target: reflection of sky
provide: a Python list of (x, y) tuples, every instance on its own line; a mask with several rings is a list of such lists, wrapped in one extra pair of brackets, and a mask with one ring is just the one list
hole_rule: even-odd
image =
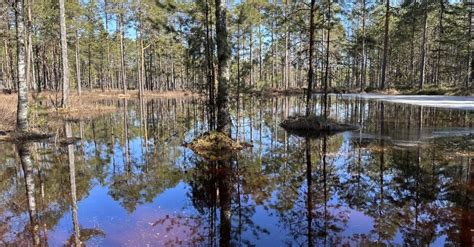
[[(134, 245), (157, 241), (163, 241), (172, 237), (189, 241), (190, 226), (179, 226), (172, 228), (171, 232), (164, 232), (169, 223), (154, 227), (150, 224), (165, 217), (177, 218), (181, 216), (205, 219), (193, 207), (189, 196), (191, 189), (183, 173), (179, 173), (180, 182), (171, 188), (166, 188), (154, 198), (151, 203), (140, 201), (133, 212), (129, 213), (116, 201), (110, 195), (109, 188), (113, 170), (112, 161), (116, 166), (118, 175), (124, 172), (122, 134), (116, 134), (113, 158), (110, 162), (106, 181), (110, 183), (103, 186), (94, 181), (87, 197), (78, 202), (80, 224), (82, 228), (96, 228), (105, 232), (107, 239), (95, 238), (87, 244), (96, 245), (116, 245), (120, 243), (127, 245)], [(240, 120), (241, 126), (240, 132), (246, 141), (252, 140), (254, 145), (253, 149), (244, 150), (239, 157), (246, 160), (240, 164), (244, 166), (258, 159), (261, 151), (264, 156), (277, 152), (281, 152), (284, 147), (284, 131), (280, 128), (272, 125), (282, 120), (283, 110), (276, 113), (266, 110), (260, 117), (260, 111), (256, 111), (252, 118), (252, 126), (248, 114)], [(244, 208), (255, 206), (255, 210), (250, 219), (258, 226), (269, 231), (269, 235), (261, 232), (256, 239), (250, 228), (243, 232), (242, 238), (261, 246), (280, 244), (289, 239), (289, 232), (281, 222), (277, 212), (268, 205), (278, 204), (277, 192), (281, 188), (275, 188), (271, 193), (271, 197), (263, 202), (264, 205), (257, 205), (250, 195), (245, 195), (251, 198), (243, 203)], [(340, 183), (347, 182), (351, 175), (346, 170), (348, 164), (354, 161), (357, 150), (352, 140), (360, 138), (359, 133), (366, 134), (370, 131), (373, 138), (369, 143), (375, 143), (379, 140), (376, 135), (377, 131), (369, 128), (358, 132), (345, 132), (329, 139), (341, 141), (341, 145), (330, 151), (336, 153), (328, 159), (332, 177), (336, 177)], [(196, 134), (202, 133), (202, 125), (198, 124), (187, 131), (184, 135), (184, 140), (177, 139), (179, 135), (174, 135), (164, 145), (153, 147), (154, 140), (150, 135), (149, 150), (163, 149), (165, 155), (159, 159), (180, 171), (193, 168), (196, 156), (188, 149), (177, 145), (184, 141), (191, 141)], [(350, 208), (339, 194), (330, 192), (329, 205), (341, 204), (340, 208), (330, 207), (330, 214), (346, 213), (348, 217), (347, 225), (339, 235), (347, 239), (355, 234), (366, 234), (372, 230), (374, 220), (360, 209)], [(130, 136), (129, 142), (131, 154), (132, 174), (142, 175), (141, 167), (146, 159), (143, 155), (143, 139), (139, 136), (135, 136), (140, 122), (136, 120), (137, 116), (131, 106), (130, 120), (131, 126), (129, 130)], [(48, 233), (50, 245), (60, 245), (71, 235), (72, 229), (71, 211), (62, 216), (59, 223)], [(374, 180), (365, 173), (362, 181), (369, 186), (367, 194), (372, 198), (376, 198), (379, 192)], [(304, 142), (302, 138), (290, 136), (287, 141), (291, 152), (299, 150)], [(92, 161), (96, 154), (94, 141), (84, 141), (88, 161)], [(361, 151), (363, 167), (367, 168), (367, 164), (375, 162), (368, 148)], [(347, 114), (351, 114), (352, 108), (345, 109), (343, 104), (338, 104), (337, 113), (341, 120), (346, 120)], [(299, 188), (295, 188), (298, 192), (298, 211), (305, 204), (302, 192), (306, 191), (306, 182)], [(97, 147), (101, 154), (102, 163), (106, 158), (108, 145), (97, 142)], [(383, 179), (388, 185), (394, 179), (392, 174), (388, 170)], [(393, 243), (403, 243), (403, 237), (399, 230), (394, 237)], [(303, 163), (295, 175), (304, 176), (305, 167)], [(448, 208), (445, 201), (436, 200), (436, 206)], [(237, 213), (234, 209), (232, 227), (235, 232)], [(439, 176), (442, 185), (450, 184), (446, 177)], [(267, 164), (276, 161), (269, 158), (263, 166), (268, 167), (275, 164)], [(443, 244), (445, 236), (441, 236), (434, 245)], [(268, 171), (264, 171), (269, 178), (278, 177), (279, 174), (268, 174)], [(315, 175), (321, 164), (313, 164)], [(272, 115), (269, 122), (260, 123), (260, 119), (268, 120), (268, 115)], [(376, 206), (376, 202), (371, 201), (366, 204)], [(333, 106), (331, 110), (334, 115), (337, 107)], [(78, 162), (76, 169), (80, 168), (82, 163)], [(250, 138), (250, 128), (252, 128), (252, 138)], [(312, 145), (318, 145), (319, 141), (315, 141)], [(315, 158), (319, 155), (314, 149)], [(304, 155), (300, 152), (292, 155)], [(321, 187), (315, 182), (315, 188)], [(342, 188), (330, 188), (337, 191)], [(364, 121), (369, 122), (369, 115)], [(232, 207), (236, 208), (234, 200)], [(152, 178), (148, 182), (155, 182)], [(124, 123), (118, 120), (119, 125)], [(271, 142), (274, 138), (273, 148)], [(385, 193), (391, 193), (388, 189)]]

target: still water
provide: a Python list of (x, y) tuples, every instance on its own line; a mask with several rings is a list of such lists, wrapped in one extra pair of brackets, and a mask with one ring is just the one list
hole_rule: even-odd
[[(53, 130), (58, 139), (43, 143), (16, 144), (0, 143), (0, 245), (73, 245), (81, 242), (89, 246), (347, 246), (403, 245), (414, 246), (473, 246), (474, 231), (474, 115), (472, 110), (435, 108), (351, 97), (331, 97), (331, 116), (341, 122), (358, 124), (361, 130), (313, 139), (289, 135), (278, 125), (285, 118), (305, 111), (303, 100), (297, 97), (245, 98), (239, 107), (232, 105), (232, 137), (254, 145), (225, 161), (207, 162), (182, 145), (206, 131), (208, 126), (205, 102), (197, 98), (154, 99), (143, 102), (125, 99), (105, 103), (117, 105), (118, 111), (95, 120), (67, 122)], [(315, 112), (319, 112), (320, 106), (316, 103)], [(74, 143), (70, 137), (81, 138)]]

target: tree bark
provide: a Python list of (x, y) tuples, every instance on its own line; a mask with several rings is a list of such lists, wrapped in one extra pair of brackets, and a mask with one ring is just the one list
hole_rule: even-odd
[(308, 85), (306, 99), (306, 116), (309, 116), (311, 112), (312, 106), (312, 91), (314, 76), (313, 64), (314, 48), (314, 35), (315, 27), (314, 20), (315, 16), (316, 0), (311, 0), (310, 19), (310, 24), (309, 31), (310, 35), (309, 46), (309, 60), (308, 81)]
[(254, 76), (253, 69), (254, 65), (253, 60), (253, 28), (251, 24), (250, 26), (249, 43), (249, 50), (250, 68), (250, 83), (249, 83), (252, 88), (254, 84)]
[(62, 107), (68, 107), (69, 105), (69, 68), (68, 64), (67, 45), (67, 34), (66, 30), (65, 11), (64, 0), (59, 0), (60, 18), (60, 22), (61, 44), (61, 48), (62, 70), (62, 77), (63, 81), (62, 90)]
[(360, 88), (361, 92), (362, 92), (365, 86), (366, 75), (366, 71), (365, 67), (366, 67), (365, 61), (366, 53), (366, 36), (365, 32), (366, 12), (366, 0), (362, 0), (363, 4), (362, 5), (362, 56), (361, 63), (360, 82)]
[(329, 70), (330, 62), (329, 64), (330, 54), (330, 42), (331, 22), (331, 6), (332, 0), (328, 0), (328, 5), (327, 22), (328, 28), (327, 26), (326, 47), (326, 53), (325, 62), (326, 62), (325, 66), (324, 85), (324, 110), (323, 115), (324, 113), (324, 118), (327, 118), (328, 114), (328, 94), (329, 74)]
[[(124, 43), (123, 38), (124, 34), (123, 27), (124, 23), (123, 12), (119, 14), (118, 22), (119, 32), (120, 52), (120, 78), (122, 86), (123, 94), (127, 94), (127, 84), (126, 79), (124, 51)], [(123, 11), (123, 7), (119, 10)]]
[(216, 32), (217, 51), (218, 61), (218, 81), (217, 110), (217, 130), (223, 132), (227, 132), (230, 136), (230, 130), (229, 126), (230, 118), (228, 111), (228, 85), (230, 77), (230, 60), (231, 50), (228, 41), (228, 33), (226, 23), (226, 18), (227, 10), (224, 1), (219, 0), (215, 0)]
[(75, 35), (75, 60), (76, 74), (77, 92), (80, 97), (81, 95), (81, 78), (80, 53), (79, 48), (80, 50), (80, 45), (79, 41), (78, 30), (76, 30)]
[(389, 36), (388, 38), (389, 32), (389, 28), (390, 8), (390, 0), (386, 0), (386, 7), (385, 20), (384, 35), (383, 56), (381, 72), (381, 76), (380, 89), (384, 89), (385, 88), (386, 80), (386, 70), (388, 58), (388, 48)]
[(26, 32), (27, 38), (26, 59), (26, 80), (29, 84), (29, 85), (36, 93), (37, 89), (36, 85), (37, 86), (34, 81), (33, 74), (32, 50), (32, 37), (31, 33), (32, 29), (31, 30), (32, 22), (32, 14), (31, 10), (33, 5), (32, 4), (32, 0), (27, 0), (27, 13)]
[[(207, 75), (206, 73), (209, 98), (208, 97), (209, 103), (209, 116), (210, 120), (209, 123), (209, 127), (211, 130), (215, 129), (215, 87), (214, 80), (215, 82), (214, 75), (214, 56), (212, 46), (213, 44), (210, 33), (210, 18), (209, 14), (210, 10), (210, 3), (206, 0), (205, 4), (206, 4), (205, 16), (206, 34), (206, 51)], [(239, 69), (238, 72), (238, 79), (240, 79), (239, 74)]]
[(24, 132), (28, 130), (28, 83), (25, 78), (26, 74), (26, 70), (25, 61), (26, 57), (25, 48), (25, 34), (24, 11), (24, 0), (17, 0), (16, 3), (15, 19), (16, 23), (17, 59), (17, 75), (18, 95), (17, 112), (17, 116), (16, 131)]
[[(284, 66), (284, 85), (285, 89), (288, 89), (289, 85), (289, 51), (288, 53), (289, 47), (289, 30), (288, 23), (286, 24), (285, 41), (285, 47)], [(288, 15), (288, 0), (285, 0), (285, 16), (287, 19)]]
[[(426, 49), (427, 29), (427, 23), (428, 25), (427, 18), (427, 9), (428, 8), (424, 7), (423, 26), (422, 42), (421, 46), (420, 61), (420, 74), (419, 85), (419, 89), (422, 89), (424, 86), (426, 78), (425, 79), (425, 75), (426, 61), (425, 63), (426, 57)], [(424, 4), (427, 5), (426, 1)]]

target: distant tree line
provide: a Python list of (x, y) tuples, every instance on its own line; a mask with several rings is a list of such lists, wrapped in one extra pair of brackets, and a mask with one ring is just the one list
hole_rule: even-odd
[[(329, 88), (337, 87), (365, 90), (371, 88), (423, 88), (427, 86), (445, 86), (472, 87), (473, 69), (471, 39), (472, 12), (469, 3), (438, 0), (406, 0), (399, 2), (364, 0), (342, 1), (290, 1), (249, 0), (238, 2), (226, 2), (226, 26), (231, 50), (229, 83), (231, 89), (242, 90), (253, 88), (281, 88), (306, 87), (308, 81), (310, 38), (310, 20), (313, 20), (314, 42), (311, 62), (314, 68), (311, 87), (323, 88), (326, 81)], [(138, 89), (142, 94), (145, 90), (166, 90), (187, 89), (206, 90), (211, 94), (217, 89), (219, 40), (216, 31), (216, 2), (207, 0), (185, 1), (125, 0), (55, 1), (33, 0), (8, 1), (1, 2), (0, 31), (2, 35), (0, 62), (0, 84), (2, 88), (22, 92), (22, 87), (18, 82), (24, 80), (29, 89), (38, 92), (45, 90), (64, 90), (64, 85), (73, 87), (78, 94), (87, 89), (116, 90)], [(64, 44), (61, 35), (61, 1), (64, 5)], [(63, 80), (65, 72), (72, 77)], [(62, 52), (61, 45), (66, 46), (66, 51)], [(68, 62), (63, 66), (64, 55)]]

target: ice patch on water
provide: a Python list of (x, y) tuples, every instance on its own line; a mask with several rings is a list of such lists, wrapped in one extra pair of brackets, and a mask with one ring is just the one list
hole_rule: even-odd
[(418, 105), (422, 106), (435, 107), (455, 109), (466, 110), (474, 110), (474, 97), (468, 96), (434, 96), (406, 95), (391, 95), (369, 94), (348, 94), (348, 96), (354, 97), (358, 97), (366, 99), (370, 99), (381, 100), (389, 102), (407, 104)]

